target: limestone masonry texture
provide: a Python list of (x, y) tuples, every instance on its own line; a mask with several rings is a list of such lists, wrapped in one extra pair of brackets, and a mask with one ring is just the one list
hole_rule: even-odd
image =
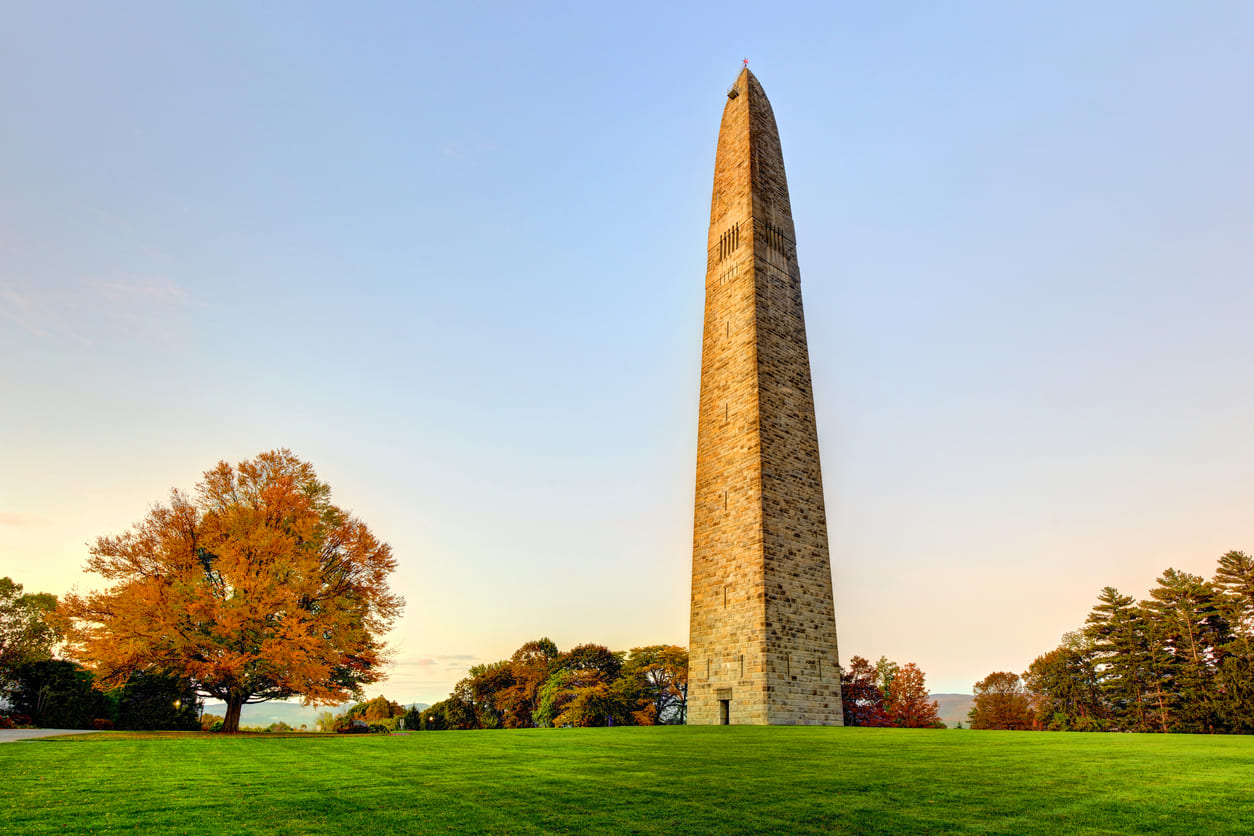
[(688, 722), (692, 724), (843, 724), (836, 633), (822, 482), (793, 223), (779, 137), (772, 109), (757, 79), (745, 68), (728, 94), (718, 139), (708, 244), (694, 524)]

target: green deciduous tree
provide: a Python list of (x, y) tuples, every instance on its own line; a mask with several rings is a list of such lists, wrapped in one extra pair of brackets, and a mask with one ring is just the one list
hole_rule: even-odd
[(47, 593), (23, 593), (23, 586), (4, 576), (0, 581), (0, 697), (15, 684), (14, 675), (18, 667), (27, 663), (51, 659), (53, 648), (59, 638), (57, 632), (46, 617), (57, 607), (56, 597)]
[(48, 728), (91, 729), (96, 719), (109, 719), (111, 712), (104, 693), (93, 687), (93, 676), (89, 671), (72, 662), (60, 660), (44, 660), (23, 664), (16, 670), (11, 698), (15, 712), (31, 717), (36, 726)]
[(569, 670), (557, 670), (550, 675), (541, 686), (537, 695), (537, 707), (534, 715), (534, 725), (541, 727), (555, 726), (556, 721), (573, 697), (576, 689), (596, 681), (593, 677), (581, 678), (576, 672)]
[(422, 712), (421, 728), (429, 730), (471, 729), (478, 728), (476, 719), (472, 709), (469, 705), (454, 697), (450, 698), (435, 704)]
[(875, 665), (876, 683), (881, 693), (887, 695), (891, 688), (893, 680), (901, 668), (899, 664), (882, 655)]
[(608, 684), (599, 677), (592, 677), (589, 683), (574, 688), (562, 711), (553, 721), (553, 725), (577, 727), (627, 725), (635, 725), (633, 714), (634, 703), (631, 692), (621, 686), (622, 680)]
[(584, 644), (560, 654), (549, 663), (550, 674), (539, 690), (537, 707), (534, 717), (536, 725), (578, 726), (629, 724), (636, 706), (631, 687), (613, 687), (623, 667), (623, 654), (613, 652), (601, 645)]
[(685, 722), (689, 656), (687, 649), (679, 646), (654, 645), (632, 649), (625, 662), (621, 674), (622, 688), (633, 689), (637, 707), (634, 713), (634, 723), (641, 725), (664, 724), (681, 724)]

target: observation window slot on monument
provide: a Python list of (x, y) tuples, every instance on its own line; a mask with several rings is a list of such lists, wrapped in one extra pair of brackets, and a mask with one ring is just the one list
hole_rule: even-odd
[(719, 241), (719, 260), (721, 261), (730, 255), (738, 246), (739, 237), (738, 233), (739, 223), (735, 224), (722, 234)]
[(763, 221), (764, 238), (767, 247), (776, 251), (786, 256), (788, 240), (785, 235), (783, 229), (775, 225), (769, 221)]

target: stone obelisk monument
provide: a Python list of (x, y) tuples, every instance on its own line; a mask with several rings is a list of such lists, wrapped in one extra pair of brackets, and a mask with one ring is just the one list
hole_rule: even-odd
[(772, 109), (759, 82), (746, 66), (728, 92), (718, 139), (708, 242), (697, 461), (691, 608), (688, 719), (689, 724), (843, 724), (832, 584), (819, 454), (793, 222), (779, 136)]

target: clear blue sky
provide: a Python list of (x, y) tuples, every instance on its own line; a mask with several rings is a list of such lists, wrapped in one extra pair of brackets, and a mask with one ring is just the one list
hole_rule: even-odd
[(547, 634), (560, 645), (686, 643), (705, 240), (716, 136), (725, 93), (746, 56), (774, 104), (790, 179), (824, 464), (841, 652), (919, 663), (933, 691), (965, 691), (991, 670), (1020, 671), (1082, 621), (1104, 584), (1141, 597), (1169, 565), (1209, 576), (1222, 551), (1254, 548), (1254, 51), (1254, 6), (1244, 2), (755, 4), (331, 3), (93, 4), (47, 1), (8, 3), (0, 43), (0, 573), (54, 594), (101, 582), (81, 572), (88, 541), (125, 530), (172, 487), (190, 489), (208, 467), (284, 445), (314, 464), (336, 496), (394, 546), (408, 609), (393, 638), (400, 661), (382, 691), (395, 700), (437, 701), (473, 662), (501, 659), (526, 640)]

